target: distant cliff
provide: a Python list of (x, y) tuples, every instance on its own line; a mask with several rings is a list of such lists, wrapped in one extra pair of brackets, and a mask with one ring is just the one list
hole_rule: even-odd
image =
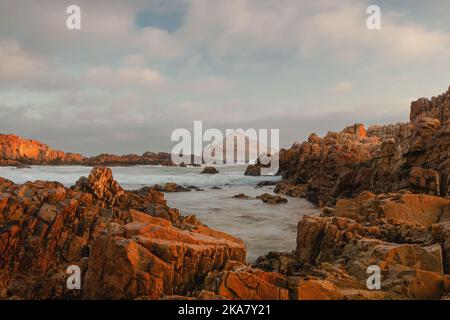
[(171, 160), (170, 153), (160, 153), (146, 152), (141, 155), (132, 154), (120, 156), (116, 155), (104, 154), (92, 157), (86, 157), (80, 154), (70, 153), (66, 153), (60, 150), (53, 149), (47, 145), (38, 141), (25, 139), (16, 135), (8, 134), (0, 134), (0, 166), (48, 165), (76, 165), (99, 166), (120, 166), (143, 165), (162, 165), (169, 166), (174, 165)]

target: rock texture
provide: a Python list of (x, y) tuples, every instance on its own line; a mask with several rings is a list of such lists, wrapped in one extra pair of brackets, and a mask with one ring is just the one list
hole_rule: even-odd
[[(280, 151), (280, 171), (284, 180), (275, 187), (275, 192), (295, 197), (306, 197), (322, 207), (322, 215), (305, 217), (298, 223), (297, 246), (293, 253), (271, 253), (258, 259), (252, 267), (286, 276), (288, 284), (287, 288), (291, 299), (447, 299), (450, 288), (450, 199), (449, 195), (450, 147), (450, 91), (430, 100), (423, 98), (411, 103), (410, 123), (371, 127), (366, 130), (361, 124), (356, 124), (338, 132), (330, 132), (322, 139), (313, 133), (306, 142), (294, 144), (291, 149)], [(369, 276), (367, 268), (378, 267), (381, 272), (381, 289), (373, 290), (365, 284)]]
[(38, 141), (32, 140), (27, 140), (15, 135), (6, 135), (0, 134), (0, 165), (41, 164), (55, 165), (56, 164), (81, 164), (86, 158), (79, 154), (65, 153), (59, 150), (55, 150), (44, 144)]
[(280, 150), (280, 173), (285, 180), (279, 190), (291, 192), (292, 187), (286, 187), (286, 183), (303, 189), (297, 193), (322, 206), (334, 205), (337, 200), (344, 197), (353, 197), (362, 191), (367, 190), (378, 193), (392, 192), (406, 189), (412, 192), (445, 197), (449, 195), (450, 179), (450, 90), (432, 100), (422, 98), (411, 103), (410, 122), (384, 126), (372, 126), (366, 130), (360, 123), (346, 128), (340, 132), (330, 132), (322, 139), (313, 133), (306, 142), (294, 144), (289, 150)]
[[(228, 261), (245, 262), (246, 249), (241, 240), (221, 232), (210, 229), (198, 222), (194, 216), (184, 217), (176, 210), (168, 207), (162, 193), (152, 188), (145, 188), (135, 191), (126, 191), (113, 179), (110, 168), (95, 168), (87, 178), (83, 177), (70, 189), (58, 183), (37, 181), (19, 185), (0, 178), (0, 299), (50, 299), (72, 298), (95, 299), (129, 299), (142, 298), (157, 299), (170, 295), (185, 295), (200, 286), (209, 273), (221, 271)], [(82, 272), (82, 290), (68, 290), (65, 283), (67, 277), (66, 270), (69, 265), (78, 265)]]
[[(450, 200), (439, 197), (418, 194), (402, 193), (382, 194), (376, 195), (365, 191), (353, 199), (340, 199), (335, 208), (324, 208), (322, 216), (306, 216), (298, 223), (297, 247), (294, 253), (271, 253), (258, 259), (254, 266), (268, 272), (275, 272), (285, 275), (289, 283), (297, 283), (289, 289), (289, 298), (308, 299), (439, 299), (447, 296), (450, 288), (449, 261), (449, 234), (450, 224), (446, 216)], [(378, 266), (381, 271), (381, 290), (371, 290), (365, 285), (368, 278), (367, 270), (369, 266)]]
[[(285, 180), (276, 186), (275, 191), (291, 196), (308, 198), (322, 207), (322, 215), (304, 217), (298, 222), (296, 248), (291, 252), (273, 252), (261, 257), (251, 266), (245, 263), (245, 246), (240, 239), (204, 226), (193, 216), (183, 217), (178, 210), (168, 207), (160, 190), (179, 191), (179, 186), (169, 184), (159, 188), (145, 188), (135, 191), (123, 190), (107, 168), (95, 168), (88, 177), (81, 177), (73, 187), (67, 188), (56, 182), (29, 182), (22, 185), (0, 178), (0, 299), (240, 299), (340, 300), (345, 299), (448, 299), (450, 292), (450, 206), (449, 187), (450, 91), (430, 100), (424, 98), (411, 103), (411, 123), (365, 128), (358, 123), (337, 133), (330, 132), (323, 139), (312, 133), (307, 141), (280, 152), (280, 172)], [(79, 265), (82, 275), (82, 290), (68, 290), (65, 285), (66, 269), (70, 265)], [(380, 288), (374, 289), (367, 285), (370, 270), (380, 270)], [(270, 202), (284, 201), (282, 197), (263, 195), (260, 199)], [(44, 160), (43, 152), (33, 156)], [(245, 199), (245, 194), (236, 196)]]
[(167, 153), (158, 153), (146, 152), (141, 155), (134, 154), (119, 156), (115, 155), (103, 154), (92, 157), (86, 157), (79, 154), (70, 153), (66, 153), (62, 151), (53, 149), (47, 145), (35, 140), (28, 140), (15, 135), (10, 135), (0, 134), (0, 166), (7, 166), (42, 165), (75, 165), (98, 166), (120, 166), (143, 165), (156, 165), (173, 166), (171, 159), (171, 155)]

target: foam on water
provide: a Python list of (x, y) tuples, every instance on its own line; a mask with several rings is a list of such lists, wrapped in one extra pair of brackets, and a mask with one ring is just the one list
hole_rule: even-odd
[[(112, 167), (114, 178), (126, 189), (136, 189), (147, 186), (172, 182), (185, 186), (193, 185), (205, 189), (201, 192), (195, 191), (183, 193), (166, 193), (166, 198), (169, 206), (178, 208), (183, 215), (195, 214), (202, 222), (211, 227), (237, 236), (245, 241), (248, 251), (248, 260), (252, 261), (257, 257), (271, 251), (291, 251), (295, 249), (296, 235), (296, 226), (301, 217), (308, 214), (315, 214), (319, 212), (312, 204), (303, 199), (289, 197), (287, 204), (273, 205), (268, 205), (259, 200), (244, 200), (232, 198), (239, 193), (244, 193), (251, 196), (256, 196), (265, 192), (272, 193), (273, 187), (255, 188), (256, 184), (261, 181), (279, 181), (280, 177), (257, 177), (243, 176), (245, 166), (222, 166), (217, 168), (221, 173), (213, 175), (200, 174), (202, 168), (190, 168), (147, 166), (136, 166), (132, 167)], [(37, 180), (57, 181), (71, 187), (81, 176), (87, 176), (92, 168), (81, 166), (33, 166), (29, 168), (0, 167), (0, 176), (18, 183)], [(213, 186), (221, 187), (221, 190), (212, 190)]]
[[(232, 185), (237, 186), (254, 185), (260, 181), (264, 180), (279, 181), (280, 177), (252, 177), (243, 175), (245, 168), (244, 166), (224, 166), (218, 167), (220, 174), (211, 175), (205, 174), (199, 174), (203, 168), (196, 167), (188, 168), (172, 167), (150, 166), (135, 166), (131, 167), (112, 167), (114, 177), (125, 189), (133, 189), (156, 184), (163, 184), (169, 182), (173, 182), (185, 186), (193, 185), (201, 187)], [(17, 183), (23, 183), (27, 181), (38, 180), (44, 180), (57, 181), (67, 186), (73, 185), (77, 181), (80, 176), (87, 176), (92, 168), (83, 166), (33, 166), (28, 168), (0, 167), (0, 176), (11, 180)]]

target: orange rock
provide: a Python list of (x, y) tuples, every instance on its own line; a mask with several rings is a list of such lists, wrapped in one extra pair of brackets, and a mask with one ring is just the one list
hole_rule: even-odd
[(287, 288), (287, 278), (279, 274), (269, 273), (260, 270), (242, 266), (236, 266), (231, 270), (209, 275), (205, 282), (205, 286), (206, 290), (212, 292), (217, 295), (229, 299), (258, 300), (286, 300), (290, 297)]
[(450, 200), (444, 198), (425, 195), (409, 194), (405, 194), (400, 197), (399, 201), (385, 200), (381, 206), (385, 217), (388, 222), (401, 224), (404, 223), (415, 225), (419, 225), (426, 228), (439, 221), (445, 206), (449, 204)]
[(301, 280), (298, 286), (295, 291), (298, 300), (341, 300), (344, 298), (344, 294), (331, 282), (326, 280)]

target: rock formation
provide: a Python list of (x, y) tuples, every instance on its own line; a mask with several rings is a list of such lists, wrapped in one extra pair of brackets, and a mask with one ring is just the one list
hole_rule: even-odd
[[(254, 267), (259, 268), (267, 272), (276, 272), (286, 276), (288, 283), (297, 283), (297, 286), (289, 291), (290, 297), (301, 299), (436, 299), (445, 298), (449, 293), (450, 288), (449, 251), (450, 222), (447, 220), (450, 200), (434, 196), (407, 193), (377, 194), (363, 192), (355, 199), (340, 199), (335, 208), (324, 208), (322, 216), (305, 216), (298, 225), (297, 247), (294, 253), (271, 253), (257, 260)], [(368, 267), (376, 265), (381, 269), (381, 290), (370, 290), (366, 285)]]
[(6, 135), (0, 134), (0, 165), (5, 165), (36, 164), (56, 165), (57, 164), (81, 164), (86, 158), (79, 154), (66, 153), (58, 150), (55, 150), (44, 144), (38, 141), (32, 140), (27, 140), (15, 135)]
[(67, 153), (59, 150), (55, 150), (45, 144), (38, 141), (25, 139), (15, 135), (8, 135), (0, 134), (0, 166), (11, 166), (38, 165), (75, 165), (98, 166), (121, 166), (144, 165), (156, 165), (173, 166), (170, 153), (158, 153), (146, 152), (141, 155), (134, 154), (119, 156), (115, 155), (103, 154), (92, 157), (86, 157), (79, 154)]
[[(110, 169), (96, 167), (87, 178), (83, 177), (70, 189), (56, 182), (29, 182), (19, 186), (0, 177), (0, 299), (16, 298), (23, 299), (54, 299), (71, 298), (94, 299), (128, 299), (141, 298), (156, 299), (171, 295), (185, 295), (198, 287), (209, 273), (223, 270), (228, 261), (244, 262), (246, 251), (241, 240), (221, 232), (210, 229), (198, 222), (194, 216), (184, 217), (177, 210), (167, 207), (163, 194), (152, 188), (145, 188), (135, 191), (124, 191), (113, 178)], [(68, 290), (65, 283), (67, 277), (66, 270), (69, 265), (77, 265), (82, 271), (82, 290)]]
[(306, 197), (321, 206), (334, 205), (337, 200), (344, 197), (353, 197), (366, 190), (378, 193), (394, 192), (404, 189), (414, 192), (446, 197), (449, 193), (450, 179), (450, 88), (447, 92), (430, 100), (423, 98), (411, 103), (410, 123), (381, 126), (373, 126), (365, 130), (361, 123), (346, 128), (341, 132), (330, 132), (322, 139), (313, 133), (306, 142), (294, 144), (289, 150), (280, 150), (280, 173), (284, 179), (283, 185), (277, 190), (291, 192), (294, 188), (296, 194)]
[[(168, 207), (163, 194), (155, 188), (146, 187), (135, 191), (124, 190), (113, 178), (109, 168), (95, 168), (88, 177), (81, 177), (73, 187), (67, 188), (56, 182), (28, 182), (22, 185), (0, 178), (0, 299), (287, 299), (304, 300), (377, 299), (448, 299), (450, 295), (450, 204), (449, 189), (450, 91), (431, 100), (421, 99), (412, 103), (410, 123), (371, 127), (366, 130), (358, 123), (339, 132), (327, 134), (323, 139), (312, 133), (307, 141), (280, 152), (280, 171), (284, 180), (276, 186), (275, 191), (291, 196), (308, 198), (322, 207), (322, 215), (304, 217), (298, 222), (296, 247), (293, 252), (272, 252), (259, 258), (251, 266), (245, 263), (246, 250), (242, 240), (206, 227), (193, 216), (183, 217), (178, 210)], [(69, 290), (66, 286), (67, 266), (78, 265), (82, 276), (82, 290)], [(7, 154), (21, 154), (22, 159), (63, 159), (64, 155), (48, 156), (49, 152), (30, 153), (8, 150)], [(380, 288), (367, 286), (370, 271), (380, 270)], [(176, 185), (166, 185), (167, 190), (178, 190)], [(275, 198), (263, 196), (269, 202)]]

